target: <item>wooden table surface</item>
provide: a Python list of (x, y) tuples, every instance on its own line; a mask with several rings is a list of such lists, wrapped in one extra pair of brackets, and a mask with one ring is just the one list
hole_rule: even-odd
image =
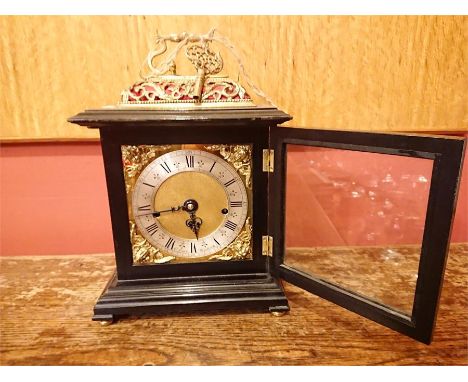
[(288, 284), (285, 287), (292, 311), (281, 318), (263, 313), (237, 313), (182, 315), (159, 317), (129, 318), (107, 327), (91, 321), (93, 305), (112, 272), (114, 264), (112, 255), (12, 257), (0, 257), (0, 289), (1, 293), (0, 334), (0, 365), (280, 365), (468, 365), (468, 244), (451, 246), (451, 248), (433, 343), (429, 346), (417, 342)]

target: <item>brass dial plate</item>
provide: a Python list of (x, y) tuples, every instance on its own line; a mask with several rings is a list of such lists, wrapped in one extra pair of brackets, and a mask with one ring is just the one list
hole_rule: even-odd
[[(241, 172), (219, 156), (203, 150), (175, 150), (166, 153), (149, 162), (129, 189), (131, 197), (131, 215), (136, 225), (133, 229), (132, 238), (134, 253), (139, 250), (139, 258), (145, 259), (141, 263), (148, 263), (148, 259), (152, 259), (154, 263), (172, 261), (187, 261), (216, 259), (221, 260), (251, 258), (251, 224), (249, 198), (245, 185), (246, 180), (245, 171), (247, 166), (244, 162)], [(198, 232), (198, 237), (186, 226), (190, 213), (179, 208), (188, 199), (195, 199), (199, 205), (195, 215), (203, 221)], [(148, 247), (153, 256), (146, 256), (142, 251), (144, 246)], [(153, 214), (163, 210), (158, 217)], [(225, 151), (227, 146), (221, 146)], [(245, 146), (239, 146), (245, 151)], [(177, 209), (172, 213), (171, 208)]]
[[(156, 193), (154, 203), (154, 209), (157, 211), (163, 210), (170, 206), (177, 206), (183, 201), (193, 199), (197, 201), (199, 206), (196, 215), (202, 217), (210, 217), (203, 220), (198, 236), (202, 239), (216, 230), (220, 227), (225, 217), (221, 211), (228, 207), (228, 197), (222, 184), (213, 177), (201, 172), (189, 171), (182, 171), (170, 177), (162, 183)], [(187, 212), (180, 210), (173, 213), (162, 213), (158, 220), (162, 227), (169, 233), (183, 239), (193, 239), (193, 233), (186, 227)]]

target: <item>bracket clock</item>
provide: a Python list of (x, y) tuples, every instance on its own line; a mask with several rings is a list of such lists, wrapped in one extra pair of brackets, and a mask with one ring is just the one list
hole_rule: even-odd
[[(115, 250), (116, 272), (95, 304), (93, 320), (109, 323), (123, 316), (213, 310), (253, 310), (282, 314), (290, 309), (282, 285), (283, 280), (420, 341), (430, 343), (442, 284), (464, 148), (464, 140), (450, 137), (340, 131), (279, 127), (293, 117), (273, 106), (257, 106), (241, 84), (219, 73), (223, 66), (222, 56), (211, 49), (213, 44), (228, 41), (212, 34), (201, 36), (184, 33), (157, 38), (158, 48), (147, 57), (148, 74), (122, 93), (118, 105), (84, 111), (69, 119), (73, 123), (99, 129), (105, 168)], [(176, 75), (174, 58), (181, 49), (194, 67), (195, 76)], [(177, 49), (156, 67), (154, 59), (167, 50), (167, 42), (177, 43)], [(264, 96), (255, 86), (251, 86), (257, 95)]]

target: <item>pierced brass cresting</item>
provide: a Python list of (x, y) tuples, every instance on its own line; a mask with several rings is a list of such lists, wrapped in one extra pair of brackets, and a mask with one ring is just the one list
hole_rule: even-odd
[[(210, 44), (217, 43), (225, 47), (234, 57), (245, 80), (254, 93), (265, 100), (274, 107), (276, 107), (271, 99), (260, 89), (254, 84), (247, 72), (239, 54), (230, 40), (213, 28), (206, 34), (197, 34), (185, 32), (163, 36), (157, 35), (154, 49), (149, 52), (140, 70), (140, 76), (142, 80), (122, 92), (118, 106), (123, 108), (132, 107), (144, 107), (149, 106), (163, 108), (185, 108), (198, 107), (206, 103), (205, 107), (232, 107), (245, 106), (254, 107), (255, 105), (242, 86), (231, 80), (228, 83), (234, 83), (243, 90), (238, 92), (238, 95), (214, 100), (205, 94), (207, 92), (205, 80), (216, 78), (214, 75), (220, 72), (223, 67), (223, 60), (219, 53), (214, 53), (210, 48)], [(164, 82), (170, 77), (190, 77), (188, 76), (176, 76), (176, 66), (175, 61), (179, 52), (186, 46), (186, 57), (190, 60), (197, 70), (197, 76), (190, 81), (185, 78), (185, 87), (190, 88), (190, 92), (185, 97), (178, 99), (174, 97), (177, 102), (183, 105), (172, 105), (163, 93), (160, 97), (155, 97), (153, 93), (159, 91), (159, 83)], [(162, 59), (162, 55), (167, 52), (167, 42), (176, 44), (175, 48)], [(229, 87), (226, 87), (225, 93), (230, 94)], [(156, 58), (161, 58), (160, 62), (156, 64)]]
[[(153, 82), (142, 81), (135, 84), (129, 89), (121, 93), (121, 104), (150, 105), (157, 103), (169, 108), (181, 108), (186, 107), (195, 100), (193, 96), (196, 79), (194, 76), (163, 76)], [(218, 103), (232, 103), (239, 106), (252, 106), (253, 104), (242, 86), (226, 77), (208, 77), (205, 81), (201, 101), (209, 105), (214, 105)]]

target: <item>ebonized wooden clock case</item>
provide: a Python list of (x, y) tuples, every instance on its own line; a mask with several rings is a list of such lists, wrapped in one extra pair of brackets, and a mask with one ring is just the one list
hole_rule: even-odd
[[(293, 118), (277, 108), (253, 106), (210, 107), (195, 100), (195, 106), (160, 109), (145, 105), (136, 108), (126, 107), (105, 108), (85, 111), (69, 119), (72, 123), (99, 129), (105, 169), (115, 250), (116, 272), (95, 305), (93, 320), (111, 322), (123, 316), (214, 310), (251, 310), (278, 313), (286, 312), (290, 309), (280, 280), (284, 280), (331, 301), (359, 314), (425, 343), (430, 343), (432, 336), (442, 284), (464, 150), (464, 140), (449, 137), (288, 128), (278, 126)], [(434, 162), (416, 287), (412, 312), (408, 315), (328, 281), (290, 266), (284, 262), (285, 242), (285, 185), (287, 172), (286, 157), (288, 148), (295, 145), (320, 147), (430, 159)], [(251, 203), (252, 225), (251, 260), (241, 260), (146, 264), (134, 264), (124, 164), (122, 158), (122, 146), (161, 145), (240, 145), (251, 146), (251, 164), (252, 196)]]

